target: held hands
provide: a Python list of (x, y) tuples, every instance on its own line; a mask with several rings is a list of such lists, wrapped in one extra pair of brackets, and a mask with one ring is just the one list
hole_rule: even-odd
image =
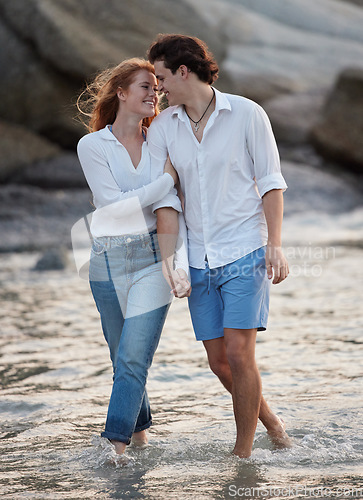
[(174, 181), (174, 185), (178, 183), (179, 182), (179, 178), (178, 175), (171, 162), (169, 156), (168, 156), (164, 166), (164, 173), (167, 173), (171, 175)]
[(277, 284), (281, 282), (286, 279), (289, 273), (289, 268), (288, 263), (284, 255), (281, 247), (268, 244), (266, 250), (266, 254), (265, 258), (267, 271), (268, 279), (273, 279), (272, 283)]
[(192, 289), (187, 274), (183, 269), (179, 268), (171, 272), (171, 279), (174, 284), (174, 288), (172, 289), (172, 293), (174, 293), (174, 296), (180, 298), (189, 297), (191, 293)]
[(175, 270), (170, 270), (170, 268), (164, 260), (162, 267), (164, 277), (168, 283), (174, 296), (180, 298), (189, 297), (192, 289), (187, 274), (184, 270), (180, 268)]

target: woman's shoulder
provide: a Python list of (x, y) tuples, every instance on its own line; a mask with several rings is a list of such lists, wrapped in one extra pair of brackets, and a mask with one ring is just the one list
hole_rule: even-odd
[(102, 129), (94, 132), (91, 132), (85, 135), (79, 140), (77, 148), (88, 147), (95, 145), (95, 146), (101, 143), (106, 139), (108, 139), (108, 134), (109, 136), (110, 132), (107, 127), (106, 127)]

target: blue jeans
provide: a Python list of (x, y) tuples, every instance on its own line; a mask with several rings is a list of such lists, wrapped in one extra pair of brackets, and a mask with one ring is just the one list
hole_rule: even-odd
[(101, 436), (129, 444), (133, 433), (147, 429), (152, 423), (149, 401), (145, 387), (149, 368), (152, 362), (171, 301), (170, 289), (162, 275), (160, 252), (155, 231), (150, 234), (95, 238), (92, 248), (90, 266), (90, 286), (100, 315), (103, 332), (109, 348), (114, 374), (114, 379), (105, 429)]

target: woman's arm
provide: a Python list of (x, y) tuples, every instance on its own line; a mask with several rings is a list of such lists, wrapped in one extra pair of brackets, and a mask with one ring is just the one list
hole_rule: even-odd
[(175, 183), (170, 173), (165, 173), (152, 182), (134, 190), (126, 191), (122, 191), (120, 187), (115, 180), (110, 169), (105, 155), (97, 143), (92, 143), (88, 136), (86, 136), (79, 142), (77, 150), (79, 159), (87, 181), (97, 204), (102, 207), (113, 204), (113, 210), (120, 208), (124, 211), (125, 207), (125, 203), (121, 203), (120, 207), (116, 204), (131, 198), (138, 198), (138, 206), (143, 208), (152, 204), (160, 200), (166, 196)]

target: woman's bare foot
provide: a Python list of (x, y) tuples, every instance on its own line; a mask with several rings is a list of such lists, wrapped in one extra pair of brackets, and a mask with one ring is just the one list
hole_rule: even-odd
[(137, 432), (134, 432), (131, 439), (131, 444), (135, 447), (142, 449), (146, 448), (148, 445), (148, 440), (147, 435), (145, 430)]
[(274, 445), (278, 448), (292, 448), (292, 441), (286, 432), (286, 425), (284, 421), (280, 417), (276, 416), (277, 421), (275, 426), (270, 427), (267, 433), (271, 440)]
[(126, 448), (126, 443), (120, 442), (122, 441), (110, 440), (110, 442), (114, 445), (116, 452), (117, 455), (122, 455), (124, 452)]

